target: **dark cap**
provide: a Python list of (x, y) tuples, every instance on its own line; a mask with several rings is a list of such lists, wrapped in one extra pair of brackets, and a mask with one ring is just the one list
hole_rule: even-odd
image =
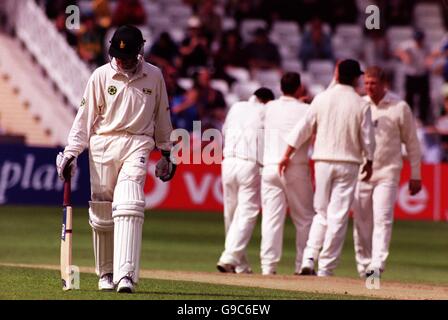
[(275, 99), (274, 93), (268, 88), (264, 87), (261, 87), (255, 91), (254, 94), (262, 103), (266, 103), (270, 101)]
[(425, 37), (425, 35), (423, 31), (419, 30), (415, 30), (413, 36), (413, 38), (417, 41), (422, 41)]
[(347, 59), (340, 62), (340, 63), (338, 67), (338, 72), (340, 77), (347, 78), (351, 79), (352, 78), (358, 77), (364, 74), (364, 73), (361, 69), (359, 62), (355, 60), (351, 59)]
[(263, 36), (267, 35), (267, 31), (266, 29), (262, 27), (259, 27), (257, 28), (251, 33), (255, 36)]
[(129, 25), (125, 25), (118, 28), (115, 32), (110, 42), (109, 52), (110, 56), (121, 59), (126, 59), (135, 57), (140, 53), (141, 48), (145, 41), (140, 30), (133, 26)]

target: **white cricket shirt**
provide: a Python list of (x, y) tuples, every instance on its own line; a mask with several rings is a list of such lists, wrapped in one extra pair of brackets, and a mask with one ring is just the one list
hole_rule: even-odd
[(375, 136), (376, 146), (373, 161), (373, 170), (372, 181), (384, 179), (396, 181), (399, 181), (402, 164), (402, 143), (405, 145), (407, 154), (411, 167), (411, 179), (421, 179), (421, 152), (414, 117), (408, 104), (398, 96), (389, 90), (377, 106), (368, 95), (363, 98), (368, 102), (371, 110)]
[(90, 77), (80, 106), (68, 137), (68, 144), (63, 153), (78, 156), (88, 145), (90, 136), (94, 134), (126, 134), (147, 136), (150, 141), (161, 150), (171, 150), (170, 136), (172, 129), (169, 107), (165, 83), (160, 69), (144, 61), (139, 66), (134, 75), (129, 78), (116, 70), (108, 63), (96, 69)]
[(363, 162), (363, 153), (367, 159), (372, 160), (375, 146), (373, 127), (372, 125), (370, 109), (367, 102), (361, 98), (351, 86), (337, 84), (317, 95), (312, 102), (306, 115), (295, 127), (288, 136), (286, 140), (289, 145), (298, 149), (310, 138), (314, 131), (316, 131), (316, 137), (312, 159), (318, 161), (331, 161), (357, 163), (360, 164)]
[(223, 154), (224, 158), (237, 158), (254, 162), (262, 163), (263, 139), (263, 122), (265, 109), (265, 105), (259, 102), (254, 95), (249, 100), (235, 103), (230, 109), (226, 117), (222, 130), (224, 138), (224, 145)]
[[(304, 118), (309, 108), (309, 105), (301, 102), (293, 97), (287, 96), (281, 96), (279, 99), (269, 102), (267, 106), (265, 117), (265, 138), (264, 159), (263, 161), (264, 165), (278, 165), (282, 159), (287, 149), (287, 137), (293, 128), (298, 124), (300, 120)], [(290, 164), (308, 164), (309, 160), (308, 155), (308, 151), (310, 142), (309, 139), (291, 156)]]

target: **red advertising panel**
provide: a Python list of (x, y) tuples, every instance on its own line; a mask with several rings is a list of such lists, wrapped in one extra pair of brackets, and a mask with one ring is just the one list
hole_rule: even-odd
[(441, 170), (441, 181), (440, 194), (441, 204), (440, 208), (441, 216), (441, 220), (448, 221), (448, 164), (443, 164)]
[(148, 174), (145, 187), (146, 204), (148, 208), (175, 209), (202, 211), (222, 211), (223, 207), (222, 194), (221, 171), (220, 165), (214, 164), (210, 165), (200, 164), (183, 164), (178, 167), (174, 178), (170, 181), (165, 183), (155, 177), (154, 171), (155, 165), (159, 157), (158, 154), (150, 157)]
[[(154, 168), (159, 156), (156, 152), (150, 159), (147, 181), (145, 188), (147, 208), (153, 208), (173, 210), (210, 211), (223, 212), (223, 197), (221, 179), (221, 168), (219, 164), (208, 165), (204, 164), (183, 164), (178, 167), (175, 177), (169, 182), (165, 183), (156, 178), (154, 174)], [(406, 162), (402, 171), (399, 190), (395, 208), (395, 218), (407, 220), (423, 220), (448, 221), (448, 164), (439, 165), (427, 164), (422, 164), (422, 179), (423, 187), (421, 192), (414, 196), (410, 196), (408, 190), (408, 184), (410, 177), (410, 165)]]
[(397, 199), (395, 209), (395, 219), (420, 220), (433, 220), (435, 207), (436, 193), (434, 187), (434, 182), (435, 174), (434, 165), (422, 165), (422, 189), (416, 196), (410, 196), (408, 190), (408, 185), (410, 177), (410, 165), (406, 162), (402, 171)]

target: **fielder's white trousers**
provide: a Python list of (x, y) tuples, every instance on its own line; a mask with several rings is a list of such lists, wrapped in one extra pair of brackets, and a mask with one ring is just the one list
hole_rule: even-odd
[(354, 237), (355, 253), (358, 273), (362, 276), (366, 273), (367, 269), (377, 269), (384, 271), (389, 252), (389, 248), (392, 232), (394, 205), (396, 200), (398, 189), (398, 183), (393, 181), (365, 182), (359, 181), (357, 185), (353, 206), (354, 220)]
[(225, 158), (222, 163), (222, 175), (224, 206), (224, 220), (226, 237), (225, 242), (225, 249), (219, 260), (222, 263), (236, 265), (236, 273), (249, 269), (249, 264), (246, 254), (246, 249), (250, 241), (261, 208), (260, 191), (260, 167), (257, 163), (236, 158)]
[(292, 165), (288, 167), (284, 175), (280, 177), (277, 164), (263, 167), (262, 182), (262, 230), (261, 249), (260, 253), (262, 272), (264, 274), (271, 274), (275, 272), (277, 265), (281, 258), (282, 252), (284, 224), (288, 206), (291, 219), (296, 229), (296, 250), (295, 271), (299, 273), (301, 266), (303, 253), (311, 224), (314, 215), (313, 204), (313, 193), (309, 165)]
[(315, 161), (315, 179), (316, 187), (314, 197), (314, 207), (316, 214), (313, 220), (304, 254), (304, 259), (314, 258), (314, 261), (319, 260), (318, 266), (319, 274), (331, 275), (337, 266), (344, 242), (347, 228), (349, 211), (352, 204), (359, 170), (359, 165), (354, 163), (342, 162), (337, 162)]

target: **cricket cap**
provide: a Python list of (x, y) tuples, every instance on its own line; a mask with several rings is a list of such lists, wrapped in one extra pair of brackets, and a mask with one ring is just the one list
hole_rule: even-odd
[(339, 63), (338, 70), (340, 76), (351, 78), (356, 77), (358, 77), (364, 74), (364, 73), (361, 69), (359, 62), (355, 60), (351, 59), (346, 59)]
[(143, 37), (142, 33), (138, 28), (131, 25), (125, 25), (118, 28), (115, 32), (110, 42), (109, 53), (110, 56), (121, 59), (127, 59), (135, 57), (138, 55), (145, 41)]

